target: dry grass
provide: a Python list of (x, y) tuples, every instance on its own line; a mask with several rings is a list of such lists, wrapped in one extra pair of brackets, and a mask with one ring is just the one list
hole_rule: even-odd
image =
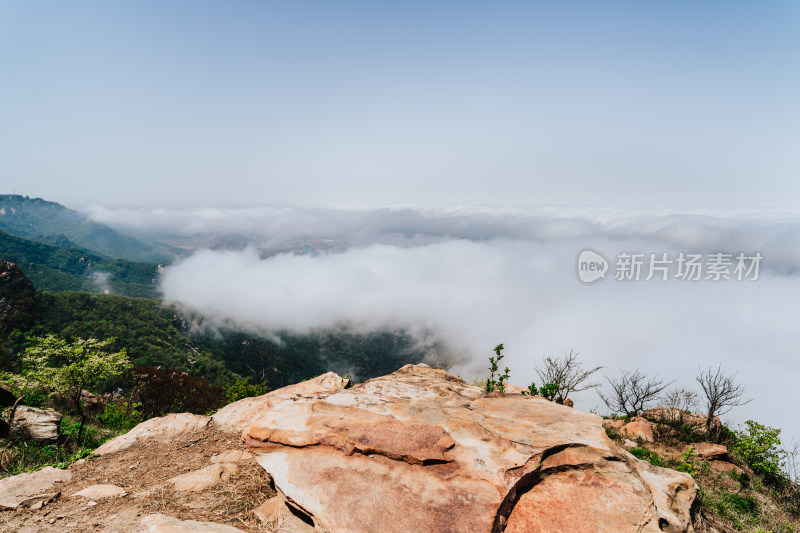
[(220, 499), (220, 503), (217, 507), (229, 515), (235, 515), (235, 526), (248, 531), (262, 533), (273, 533), (279, 526), (276, 519), (266, 523), (261, 521), (253, 511), (265, 501), (275, 496), (276, 492), (272, 486), (266, 473), (259, 465), (251, 463), (249, 464), (241, 465), (238, 473), (230, 478), (228, 482), (217, 486), (215, 490)]

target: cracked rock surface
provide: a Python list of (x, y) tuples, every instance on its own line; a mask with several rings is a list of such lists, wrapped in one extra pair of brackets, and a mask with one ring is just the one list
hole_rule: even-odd
[(252, 418), (242, 435), (259, 464), (273, 477), (276, 487), (297, 512), (320, 532), (500, 532), (692, 532), (690, 512), (698, 489), (690, 475), (653, 466), (630, 455), (607, 437), (600, 417), (534, 397), (499, 393), (488, 394), (445, 372), (422, 365), (407, 365), (394, 373), (345, 389), (344, 385), (313, 390), (306, 382), (295, 392), (290, 386), (260, 398), (261, 416)]

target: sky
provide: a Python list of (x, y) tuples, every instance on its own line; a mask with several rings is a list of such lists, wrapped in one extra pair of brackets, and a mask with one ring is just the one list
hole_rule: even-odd
[(634, 205), (661, 203), (795, 205), (800, 198), (800, 99), (800, 6), (795, 2), (624, 2), (358, 2), (50, 1), (20, 2), (0, 0), (0, 178), (4, 191), (43, 197), (73, 206), (196, 206), (449, 204), (494, 205), (618, 202)]
[[(534, 361), (574, 349), (590, 364), (603, 364), (609, 377), (635, 367), (690, 388), (698, 367), (720, 364), (745, 379), (754, 402), (735, 411), (735, 422), (750, 417), (800, 435), (793, 407), (800, 401), (796, 387), (800, 280), (800, 4), (794, 1), (416, 2), (0, 1), (0, 192), (47, 198), (89, 213), (95, 220), (119, 227), (185, 233), (237, 233), (253, 242), (248, 250), (203, 250), (168, 268), (161, 284), (166, 299), (261, 332), (283, 327), (302, 331), (344, 323), (363, 329), (401, 326), (446, 340), (464, 378), (481, 373), (493, 346), (504, 341), (513, 382), (523, 385), (535, 378)], [(615, 256), (624, 253), (763, 253), (763, 269), (757, 281), (618, 281), (613, 278)], [(577, 253), (590, 247), (612, 263), (607, 279), (584, 285), (575, 274)], [(273, 253), (287, 242), (335, 242), (334, 252), (302, 256)], [(578, 398), (581, 408), (596, 407), (596, 396)]]

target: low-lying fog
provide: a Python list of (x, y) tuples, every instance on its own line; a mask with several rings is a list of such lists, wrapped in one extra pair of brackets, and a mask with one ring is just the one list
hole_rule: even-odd
[[(500, 210), (477, 208), (305, 208), (279, 207), (243, 209), (113, 210), (97, 207), (91, 210), (94, 219), (111, 225), (188, 235), (209, 234), (245, 236), (250, 245), (238, 250), (200, 250), (166, 269), (161, 285), (164, 297), (219, 320), (228, 320), (261, 333), (279, 329), (301, 331), (343, 324), (360, 329), (407, 327), (411, 331), (432, 332), (449, 347), (454, 365), (451, 371), (469, 380), (486, 374), (491, 348), (502, 341), (512, 383), (523, 386), (534, 380), (540, 385), (533, 366), (545, 356), (577, 350), (586, 366), (604, 365), (603, 374), (616, 378), (622, 369), (637, 369), (694, 389), (698, 367), (720, 364), (745, 384), (752, 403), (732, 410), (728, 420), (739, 423), (749, 418), (784, 429), (786, 440), (800, 435), (800, 421), (797, 417), (800, 331), (796, 322), (800, 312), (800, 212), (784, 211), (681, 209), (598, 209), (550, 208)], [(577, 256), (588, 247), (609, 260), (606, 277), (587, 284), (579, 280)], [(619, 255), (645, 253), (638, 282), (629, 269), (627, 281), (616, 280)], [(701, 254), (699, 280), (676, 278), (680, 254)], [(578, 407), (606, 412), (594, 391), (576, 397)], [(648, 281), (651, 252), (667, 267), (667, 281), (658, 269)], [(744, 253), (745, 269), (737, 270), (739, 253)], [(751, 258), (761, 253), (757, 276)]]

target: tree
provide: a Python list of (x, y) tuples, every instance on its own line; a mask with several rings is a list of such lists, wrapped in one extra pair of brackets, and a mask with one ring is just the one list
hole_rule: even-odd
[(71, 343), (52, 335), (44, 337), (33, 337), (22, 358), (22, 374), (29, 379), (37, 381), (63, 395), (73, 404), (80, 417), (80, 424), (78, 434), (78, 442), (82, 438), (87, 416), (84, 408), (83, 397), (84, 390), (94, 387), (107, 380), (121, 374), (131, 366), (124, 347), (120, 352), (110, 353), (106, 351), (109, 344), (114, 343), (114, 338), (103, 341), (95, 339), (78, 339)]
[(630, 372), (623, 369), (622, 376), (617, 380), (607, 378), (612, 390), (608, 397), (601, 392), (600, 396), (609, 409), (615, 412), (620, 412), (630, 416), (636, 416), (645, 409), (648, 404), (656, 399), (666, 387), (673, 382), (665, 383), (655, 377), (648, 378), (637, 370)]
[(735, 407), (747, 404), (752, 400), (743, 400), (745, 390), (744, 386), (735, 382), (736, 372), (729, 375), (723, 373), (720, 365), (715, 369), (710, 367), (704, 371), (699, 368), (700, 374), (695, 378), (701, 386), (706, 400), (706, 430), (710, 437), (714, 417), (725, 414)]
[(578, 358), (579, 353), (571, 351), (558, 358), (546, 357), (544, 363), (540, 368), (537, 364), (535, 368), (543, 383), (556, 385), (558, 387), (555, 398), (558, 403), (562, 403), (572, 392), (579, 392), (593, 388), (598, 387), (600, 383), (587, 383), (592, 374), (602, 369), (601, 365), (588, 370), (584, 370)]

